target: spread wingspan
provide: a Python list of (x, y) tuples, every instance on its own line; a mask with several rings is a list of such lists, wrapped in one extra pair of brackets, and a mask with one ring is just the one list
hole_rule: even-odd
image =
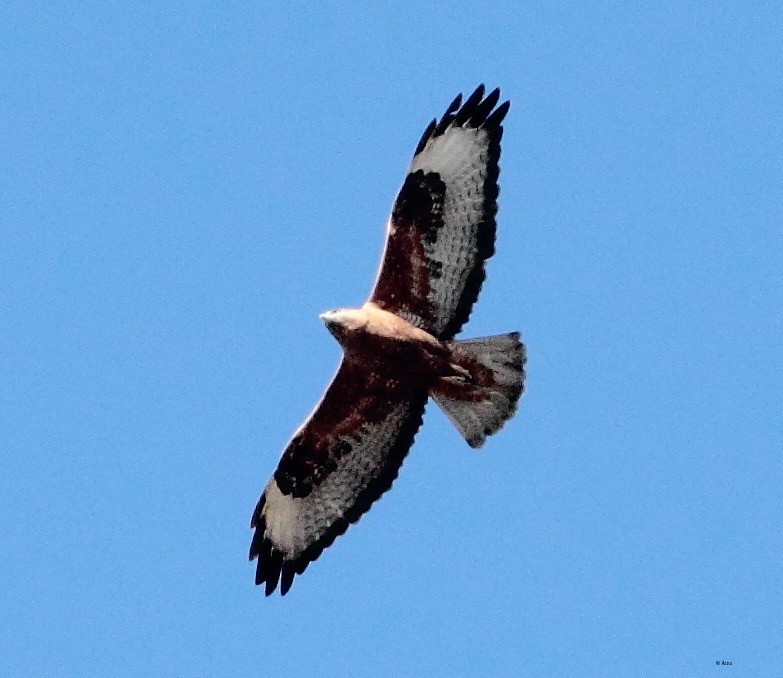
[(497, 88), (485, 97), (482, 84), (463, 104), (460, 95), (453, 101), (439, 121), (435, 120), (427, 127), (417, 147), (408, 173), (393, 207), (382, 264), (370, 300), (386, 310), (394, 312), (443, 340), (454, 337), (468, 319), (485, 277), (485, 262), (494, 252), (502, 123), (509, 107), (509, 101), (498, 105), (501, 92)]
[[(267, 596), (279, 586), (282, 595), (288, 591), (294, 579), (375, 502), (391, 486), (421, 424), (428, 395), (424, 384), (408, 373), (407, 381), (400, 377), (400, 361), (404, 362), (404, 351), (385, 364), (369, 353), (363, 357), (360, 350), (352, 359), (348, 351), (322, 400), (288, 445), (253, 514), (251, 527), (255, 529), (249, 559), (257, 559), (256, 584), (264, 583)], [(389, 223), (384, 256), (368, 306), (383, 309), (429, 333), (438, 350), (449, 350), (435, 340), (451, 340), (467, 321), (485, 277), (485, 262), (494, 252), (502, 123), (510, 103), (499, 104), (500, 92), (496, 89), (485, 97), (483, 84), (463, 103), (458, 95), (441, 118), (429, 124), (415, 151), (409, 171), (394, 204)], [(506, 421), (520, 393), (521, 385), (504, 400), (495, 398), (478, 419), (442, 394), (443, 405), (472, 444), (477, 444)]]

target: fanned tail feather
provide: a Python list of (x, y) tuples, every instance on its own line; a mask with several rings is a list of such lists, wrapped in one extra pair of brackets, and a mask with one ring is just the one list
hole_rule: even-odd
[(497, 432), (514, 414), (520, 397), (524, 389), (526, 350), (518, 332), (454, 342), (458, 349), (469, 354), (492, 373), (486, 383), (472, 384), (465, 397), (455, 397), (455, 392), (444, 393), (435, 391), (430, 394), (463, 436), (471, 447), (478, 448), (483, 445), (487, 437)]

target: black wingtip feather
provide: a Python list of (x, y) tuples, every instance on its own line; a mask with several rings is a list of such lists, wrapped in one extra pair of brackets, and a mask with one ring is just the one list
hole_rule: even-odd
[(441, 135), (454, 121), (455, 115), (462, 103), (462, 95), (460, 92), (449, 105), (430, 135), (430, 138)]
[(454, 124), (458, 126), (464, 125), (471, 117), (475, 113), (476, 108), (483, 98), (485, 88), (483, 84), (480, 84), (474, 92), (470, 96), (456, 114), (454, 120)]
[(489, 114), (495, 107), (500, 97), (500, 89), (496, 88), (481, 102), (476, 107), (470, 118), (469, 123), (472, 127), (478, 127), (485, 123)]
[[(510, 108), (510, 101), (504, 101), (486, 120), (486, 126), (490, 128), (499, 127), (504, 119)], [(500, 132), (502, 135), (502, 128), (500, 128)]]
[(280, 588), (280, 592), (281, 596), (286, 595), (292, 584), (295, 574), (295, 567), (293, 563), (286, 562), (283, 565), (281, 573)]
[[(274, 549), (273, 549), (266, 563), (266, 571), (262, 581), (266, 580), (265, 593), (266, 596), (270, 596), (277, 587), (279, 580), (283, 563), (282, 554)], [(261, 583), (258, 579), (259, 572), (256, 577), (257, 583)], [(259, 571), (261, 568), (259, 563)]]
[(444, 113), (443, 117), (446, 117), (452, 114), (460, 107), (462, 100), (462, 93), (458, 93), (449, 105)]
[(414, 155), (417, 155), (423, 150), (436, 127), (437, 123), (437, 119), (433, 119), (427, 127), (424, 132), (415, 150)]
[(262, 545), (262, 536), (265, 530), (261, 529), (257, 529), (254, 533), (249, 551), (249, 560), (253, 560), (259, 556)]

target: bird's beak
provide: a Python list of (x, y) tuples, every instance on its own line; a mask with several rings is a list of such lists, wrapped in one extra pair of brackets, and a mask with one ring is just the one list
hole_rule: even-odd
[(339, 341), (342, 333), (342, 325), (339, 319), (339, 314), (334, 311), (326, 311), (326, 312), (319, 314), (329, 332)]
[(336, 315), (334, 311), (327, 311), (318, 315), (326, 325), (328, 329), (333, 330), (339, 323), (335, 315)]

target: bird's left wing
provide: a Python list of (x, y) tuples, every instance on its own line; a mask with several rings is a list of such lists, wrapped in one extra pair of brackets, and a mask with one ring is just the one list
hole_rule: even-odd
[(370, 301), (442, 339), (452, 339), (468, 319), (485, 277), (485, 262), (494, 252), (502, 123), (509, 107), (509, 101), (498, 105), (500, 93), (496, 88), (485, 97), (483, 84), (462, 104), (461, 94), (451, 104), (439, 120), (433, 120), (424, 133), (415, 151), (410, 168), (393, 206), (382, 263)]
[(319, 404), (288, 445), (253, 514), (251, 526), (255, 531), (250, 550), (250, 560), (257, 558), (256, 584), (264, 583), (266, 595), (270, 595), (279, 584), (282, 595), (288, 591), (295, 575), (300, 574), (352, 523), (357, 521), (383, 493), (390, 488), (421, 424), (427, 396), (423, 391), (412, 392), (387, 375), (377, 373), (344, 358), (333, 380)]

